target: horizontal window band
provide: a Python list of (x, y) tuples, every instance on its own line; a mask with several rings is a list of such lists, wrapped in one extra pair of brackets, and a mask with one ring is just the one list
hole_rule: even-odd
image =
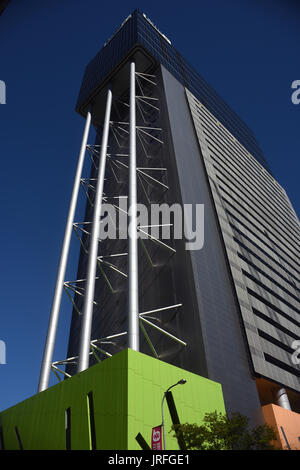
[[(264, 171), (260, 168), (254, 172), (253, 169), (249, 163), (249, 156), (247, 155), (246, 167), (245, 170), (250, 172), (255, 179), (259, 178), (259, 181), (261, 181), (262, 185), (266, 185), (265, 184), (269, 187), (270, 191), (275, 191), (275, 193), (281, 203), (285, 200), (282, 194), (279, 192), (277, 187), (273, 186), (271, 186), (269, 182), (265, 180), (267, 179), (262, 179), (262, 173), (264, 178), (266, 176)], [(208, 148), (210, 145), (214, 147), (216, 151), (227, 154), (229, 158), (233, 157), (236, 162), (240, 165), (241, 156), (236, 152), (232, 150), (232, 156), (226, 148), (226, 150), (222, 147), (221, 149), (218, 144), (211, 141), (211, 137), (203, 128), (203, 133), (207, 135), (209, 137)], [(244, 157), (245, 161), (246, 157)]]
[[(279, 273), (271, 266), (263, 260), (257, 255), (255, 254), (247, 247), (247, 251), (248, 250), (258, 259), (264, 264), (272, 270), (279, 276), (293, 287), (300, 292), (296, 285), (288, 280), (283, 276)], [(250, 229), (239, 219), (231, 212), (226, 208), (225, 210), (227, 214), (234, 219), (241, 225), (254, 235), (259, 239), (255, 233)], [(277, 263), (279, 262), (277, 262), (271, 258), (274, 263), (275, 263), (284, 271), (290, 276), (294, 278), (295, 280), (299, 280), (294, 276), (282, 266)], [(229, 222), (229, 226), (236, 228), (233, 224)], [(255, 228), (262, 233), (256, 226)], [(260, 249), (259, 247), (260, 251), (262, 251), (261, 247)], [(270, 256), (266, 255), (267, 256), (270, 258)]]
[[(273, 258), (263, 250), (260, 248), (259, 247), (259, 251), (266, 256), (271, 260), (283, 270), (296, 281), (298, 282), (299, 281), (298, 278), (280, 264)], [(238, 239), (235, 237), (233, 237), (234, 241), (240, 246), (248, 252), (253, 256), (260, 260), (261, 262), (265, 262), (249, 248), (243, 243)]]
[(283, 362), (266, 353), (264, 353), (265, 360), (270, 363), (278, 367), (279, 368), (284, 370), (288, 372), (297, 377), (300, 377), (300, 370), (295, 369), (294, 367), (290, 366)]
[[(294, 220), (289, 213), (281, 213), (275, 201), (270, 200), (265, 197), (266, 192), (261, 194), (261, 195), (256, 192), (253, 187), (253, 182), (248, 185), (253, 192), (254, 193), (250, 195), (254, 198), (251, 202), (259, 207), (261, 202), (257, 198), (261, 198), (264, 205), (265, 210), (268, 210), (275, 214), (274, 216), (281, 225), (283, 219), (285, 221), (288, 230), (296, 231), (297, 235), (299, 232), (299, 228), (294, 221)], [(222, 171), (223, 170), (227, 171), (222, 165), (212, 157), (215, 163), (213, 165), (216, 171), (224, 177), (239, 191), (247, 197), (249, 196), (239, 187), (240, 181), (236, 177), (229, 173), (227, 174)], [(248, 183), (243, 179), (242, 183)], [(241, 177), (238, 174), (235, 175), (239, 178)], [(220, 171), (219, 167), (223, 168)], [(219, 178), (217, 174), (217, 178)]]
[[(252, 244), (258, 249), (263, 251), (263, 249), (255, 242), (243, 232), (234, 225), (235, 224), (230, 223), (230, 226), (238, 233)], [(298, 272), (296, 268), (292, 267), (294, 266), (292, 265), (276, 251), (275, 251), (273, 247), (271, 247), (257, 236), (254, 234), (258, 240), (259, 240), (273, 253), (281, 259), (293, 269), (297, 272)], [(300, 273), (299, 271), (299, 275), (300, 277)]]
[(252, 306), (252, 310), (255, 315), (271, 325), (280, 330), (284, 333), (288, 335), (294, 339), (299, 340), (300, 340), (300, 336), (297, 335), (274, 320), (261, 312), (257, 309), (253, 307)]
[(258, 279), (243, 269), (242, 268), (242, 273), (248, 278), (251, 280), (270, 294), (286, 305), (288, 307), (293, 310), (297, 313), (300, 314), (300, 310), (292, 304), (278, 294), (270, 288), (264, 284)]
[(260, 337), (261, 337), (267, 341), (277, 346), (290, 354), (294, 353), (294, 349), (278, 340), (270, 335), (259, 329), (257, 330)]
[[(240, 206), (239, 201), (234, 198), (225, 188), (223, 188), (221, 184), (223, 184), (232, 192), (242, 201), (260, 218), (267, 224), (269, 231), (270, 229), (270, 220), (265, 219), (256, 209), (253, 205), (249, 204), (249, 201), (247, 201), (239, 194), (234, 190), (221, 178), (217, 176), (218, 180), (222, 182), (219, 185), (219, 187)], [(296, 245), (297, 246), (299, 245), (299, 241), (298, 237), (294, 236), (292, 237), (293, 244), (291, 243), (289, 238), (285, 238), (291, 236), (290, 232), (281, 229), (281, 233), (278, 226), (275, 220), (271, 226), (273, 230), (281, 236), (287, 242), (292, 246)], [(264, 215), (264, 216), (269, 217), (269, 214), (268, 214), (262, 210), (261, 211)], [(285, 236), (282, 235), (282, 232), (284, 232)], [(252, 214), (250, 215), (255, 218)], [(296, 257), (298, 254), (296, 252)], [(289, 229), (285, 227), (287, 230)], [(279, 223), (280, 225), (280, 220)]]
[[(251, 261), (240, 253), (237, 253), (238, 257), (262, 275), (268, 279), (272, 282), (278, 287), (286, 293), (292, 297), (299, 301), (295, 296), (280, 284), (276, 281), (269, 275), (262, 270), (262, 269), (257, 266)], [(288, 281), (282, 276), (280, 276), (282, 279), (290, 285), (297, 290), (299, 290), (293, 284)], [(276, 271), (272, 269), (274, 273), (274, 274), (279, 275)]]
[(284, 312), (280, 309), (274, 305), (266, 299), (261, 296), (251, 289), (247, 287), (247, 292), (253, 297), (265, 304), (265, 305), (284, 317), (292, 323), (299, 327), (300, 327), (300, 323), (296, 320), (288, 315), (288, 314)]

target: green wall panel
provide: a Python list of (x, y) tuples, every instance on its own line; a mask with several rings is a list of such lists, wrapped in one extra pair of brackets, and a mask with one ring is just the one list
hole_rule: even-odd
[[(135, 437), (139, 431), (150, 445), (151, 431), (152, 427), (161, 424), (162, 420), (161, 411), (161, 404), (164, 392), (168, 387), (182, 379), (186, 379), (186, 384), (173, 387), (172, 392), (178, 413), (180, 422), (200, 423), (205, 412), (217, 410), (225, 413), (223, 397), (220, 384), (148, 356), (128, 350), (128, 449), (139, 449)], [(177, 442), (169, 432), (172, 424), (166, 401), (164, 401), (164, 412), (166, 428), (166, 449), (178, 449)]]
[[(88, 394), (92, 392), (93, 398), (96, 448), (113, 450), (140, 449), (134, 437), (140, 432), (150, 445), (151, 431), (152, 427), (161, 424), (161, 403), (164, 391), (171, 385), (183, 378), (187, 380), (186, 385), (178, 385), (172, 390), (178, 413), (181, 422), (200, 422), (205, 412), (214, 410), (225, 411), (221, 385), (204, 378), (140, 353), (127, 349), (112, 357), (20, 403), (0, 413), (5, 449), (19, 449), (19, 444), (15, 428), (17, 428), (24, 449), (66, 449), (65, 412), (67, 408), (71, 408), (71, 449), (92, 449), (92, 439), (89, 415)], [(171, 421), (166, 401), (164, 407), (166, 427), (167, 449), (178, 449), (177, 442), (170, 433)]]

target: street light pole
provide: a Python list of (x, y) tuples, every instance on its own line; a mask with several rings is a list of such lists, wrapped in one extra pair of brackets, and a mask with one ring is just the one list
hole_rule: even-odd
[(174, 384), (169, 387), (164, 393), (161, 406), (162, 418), (163, 437), (163, 450), (167, 450), (166, 449), (165, 429), (164, 412), (163, 409), (164, 401), (166, 397), (166, 395), (170, 390), (172, 388), (180, 384), (182, 384), (182, 385), (186, 383), (186, 381), (185, 379), (181, 379), (181, 380)]

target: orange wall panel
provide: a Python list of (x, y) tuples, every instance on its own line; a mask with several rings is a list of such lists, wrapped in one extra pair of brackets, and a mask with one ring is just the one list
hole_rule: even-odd
[(282, 449), (287, 449), (288, 447), (284, 435), (285, 434), (287, 440), (291, 450), (300, 450), (300, 414), (283, 408), (279, 406), (272, 404), (268, 404), (270, 405), (263, 406), (262, 409), (264, 417), (266, 423), (274, 428), (276, 432), (277, 436), (276, 446)]

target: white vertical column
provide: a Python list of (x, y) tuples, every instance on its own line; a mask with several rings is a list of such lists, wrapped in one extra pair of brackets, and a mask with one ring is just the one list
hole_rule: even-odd
[(291, 408), (288, 396), (285, 388), (280, 388), (276, 393), (277, 404), (281, 407), (287, 409), (287, 410), (291, 410)]
[(92, 227), (90, 238), (85, 292), (83, 310), (79, 350), (78, 367), (78, 372), (85, 370), (89, 367), (89, 359), (90, 347), (94, 297), (98, 250), (100, 222), (105, 172), (108, 140), (110, 119), (112, 98), (112, 93), (109, 87), (107, 94), (106, 107), (100, 154), (96, 189), (95, 194)]
[(81, 177), (91, 120), (91, 114), (89, 111), (87, 114), (85, 127), (81, 145), (71, 199), (64, 237), (60, 261), (58, 271), (55, 289), (50, 316), (47, 335), (44, 352), (38, 389), (38, 393), (44, 390), (48, 387), (55, 342), (56, 334), (58, 322), (65, 276), (72, 232), (75, 213), (80, 185)]
[(135, 79), (135, 64), (133, 60), (130, 65), (130, 138), (129, 161), (129, 221), (129, 231), (128, 272), (128, 347), (137, 351), (139, 350), (139, 309), (138, 286), (138, 255), (137, 222), (137, 185), (136, 162), (136, 102)]

